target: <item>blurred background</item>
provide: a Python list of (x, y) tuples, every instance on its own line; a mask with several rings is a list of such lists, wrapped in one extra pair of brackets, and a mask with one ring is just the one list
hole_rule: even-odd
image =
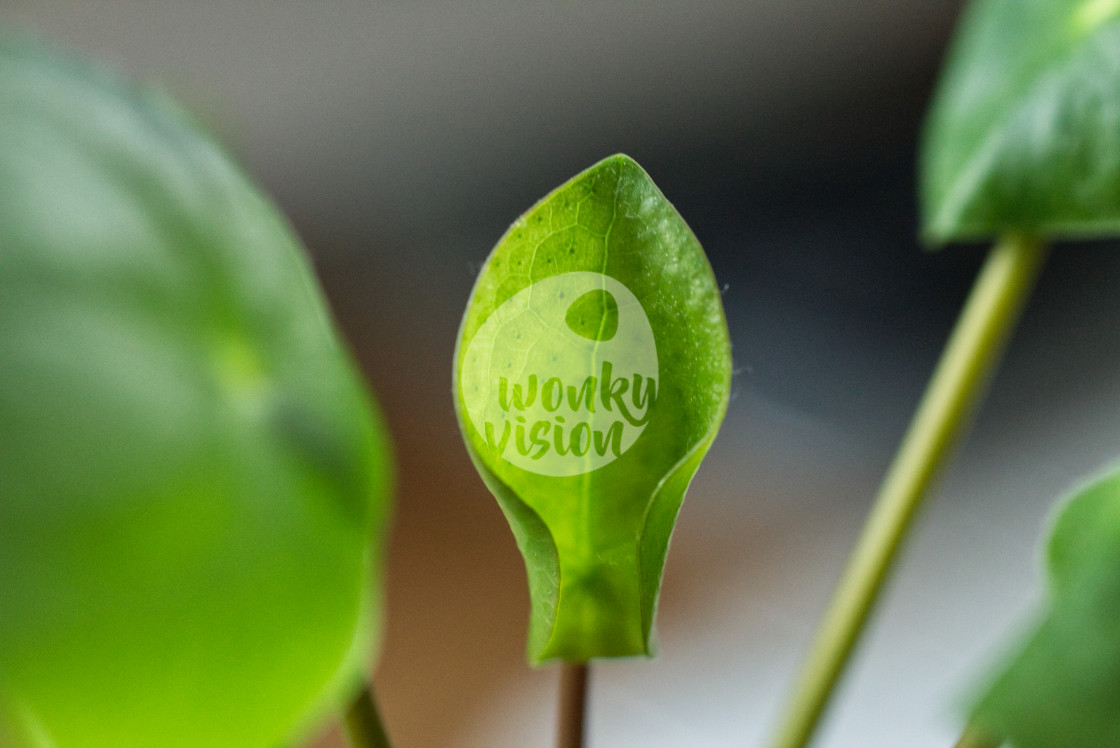
[[(756, 746), (768, 734), (875, 490), (986, 249), (975, 245), (926, 254), (916, 242), (914, 168), (921, 118), (960, 4), (914, 0), (713, 0), (709, 2), (338, 2), (197, 0), (3, 0), (0, 22), (60, 41), (141, 79), (160, 82), (212, 129), (288, 215), (310, 251), (341, 327), (384, 407), (397, 445), (398, 505), (390, 568), (388, 629), (376, 685), (397, 748), (529, 748), (552, 744), (556, 669), (529, 669), (524, 656), (528, 603), (523, 567), (503, 518), (465, 456), (451, 402), (451, 358), (458, 323), (479, 266), (510, 222), (553, 187), (610, 153), (627, 152), (645, 167), (704, 243), (724, 292), (737, 370), (729, 416), (682, 509), (664, 577), (658, 658), (595, 665), (589, 728), (592, 748)], [(1079, 477), (1113, 459), (1120, 418), (1120, 312), (1107, 291), (1120, 279), (1120, 256), (1107, 243), (1063, 247), (1052, 259), (975, 426), (933, 497), (817, 742), (830, 748), (947, 747), (958, 737), (967, 690), (1039, 597), (1036, 540), (1052, 502)], [(317, 748), (343, 745), (333, 731), (316, 739)]]

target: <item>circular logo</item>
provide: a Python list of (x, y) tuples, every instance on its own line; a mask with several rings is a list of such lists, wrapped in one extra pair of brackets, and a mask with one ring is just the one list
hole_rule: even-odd
[(631, 447), (649, 422), (657, 397), (659, 366), (651, 325), (638, 299), (621, 282), (597, 272), (572, 272), (546, 278), (513, 295), (487, 319), (471, 340), (462, 361), (460, 387), (467, 414), (492, 454), (525, 470), (549, 476), (571, 476), (593, 471), (615, 460)]

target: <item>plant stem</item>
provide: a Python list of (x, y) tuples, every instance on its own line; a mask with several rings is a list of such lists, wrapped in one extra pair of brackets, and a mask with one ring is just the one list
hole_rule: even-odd
[(953, 748), (1000, 748), (1004, 741), (998, 738), (993, 738), (987, 735), (980, 733), (969, 726)]
[(883, 481), (873, 509), (821, 625), (800, 681), (788, 704), (785, 717), (774, 743), (775, 748), (802, 748), (807, 745), (852, 652), (913, 517), (936, 472), (968, 421), (1026, 302), (1046, 256), (1044, 243), (1010, 235), (994, 245), (977, 279), (897, 453)]
[(344, 721), (344, 728), (351, 748), (391, 748), (391, 744), (385, 730), (371, 685), (367, 684), (356, 696), (347, 709)]
[(585, 741), (588, 683), (589, 679), (589, 664), (585, 662), (564, 662), (561, 675), (557, 738), (557, 748), (583, 748)]

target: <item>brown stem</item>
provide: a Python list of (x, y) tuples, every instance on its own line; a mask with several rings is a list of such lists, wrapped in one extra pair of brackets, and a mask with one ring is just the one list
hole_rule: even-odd
[(585, 662), (565, 662), (561, 676), (557, 739), (557, 748), (582, 748), (585, 744), (587, 701), (589, 674), (589, 665)]

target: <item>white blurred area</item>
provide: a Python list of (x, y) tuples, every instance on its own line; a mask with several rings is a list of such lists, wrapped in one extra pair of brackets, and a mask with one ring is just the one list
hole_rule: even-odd
[[(530, 748), (551, 745), (557, 672), (527, 668), (523, 656), (528, 603), (514, 541), (461, 449), (450, 399), (450, 362), (456, 327), (477, 267), (505, 227), (546, 191), (605, 155), (625, 150), (645, 165), (707, 245), (726, 298), (738, 372), (728, 421), (684, 504), (666, 569), (657, 659), (594, 665), (590, 721), (592, 748), (726, 748), (764, 745), (805, 649), (983, 250), (963, 247), (924, 257), (914, 241), (912, 166), (921, 113), (958, 5), (917, 0), (645, 2), (280, 2), (92, 0), (3, 0), (0, 23), (47, 36), (143, 79), (160, 81), (215, 131), (282, 206), (309, 245), (341, 324), (390, 418), (400, 462), (398, 521), (390, 577), (388, 635), (376, 682), (397, 748)], [(1098, 245), (1056, 253), (977, 422), (929, 504), (816, 744), (821, 748), (949, 748), (959, 735), (968, 690), (1040, 595), (1036, 543), (1053, 501), (1079, 479), (1120, 456), (1120, 313), (1108, 298), (1120, 274), (1120, 258)], [(314, 745), (342, 746), (333, 731)]]

